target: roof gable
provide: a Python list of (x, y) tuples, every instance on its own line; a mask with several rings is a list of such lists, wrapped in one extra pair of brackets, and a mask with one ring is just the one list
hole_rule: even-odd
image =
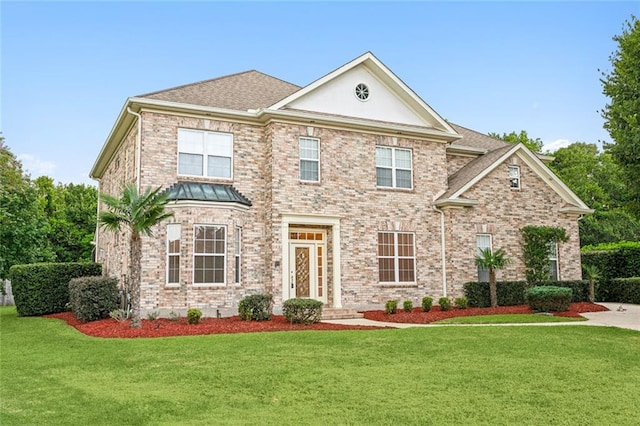
[(594, 212), (540, 160), (536, 155), (521, 143), (514, 145), (508, 145), (490, 152), (473, 160), (449, 178), (449, 189), (437, 199), (439, 204), (464, 200), (462, 196), (465, 192), (502, 164), (513, 155), (517, 155), (528, 166), (553, 190), (568, 204), (574, 207), (566, 210), (576, 213), (586, 214)]
[[(389, 122), (430, 128), (457, 136), (456, 131), (404, 83), (372, 54), (368, 52), (364, 54), (269, 107), (273, 110), (298, 110), (378, 121)], [(358, 84), (365, 84), (369, 90), (369, 97), (363, 101), (356, 96), (355, 89)]]

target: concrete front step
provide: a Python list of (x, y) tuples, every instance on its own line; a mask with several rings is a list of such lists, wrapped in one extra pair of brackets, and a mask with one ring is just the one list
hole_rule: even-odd
[(365, 316), (354, 309), (336, 308), (323, 308), (322, 316), (322, 320), (348, 319), (363, 318)]

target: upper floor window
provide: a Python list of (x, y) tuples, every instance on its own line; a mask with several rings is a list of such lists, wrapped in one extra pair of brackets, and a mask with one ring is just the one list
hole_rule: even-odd
[(378, 255), (379, 277), (379, 282), (391, 282), (395, 283), (404, 282), (415, 282), (415, 258), (414, 233), (394, 232), (378, 232)]
[(517, 166), (509, 166), (509, 180), (510, 188), (513, 189), (520, 189), (520, 168)]
[(407, 149), (384, 147), (376, 147), (376, 178), (378, 187), (384, 187), (412, 189), (412, 151)]
[[(476, 255), (481, 257), (483, 249), (488, 249), (492, 252), (492, 240), (490, 234), (477, 234), (476, 237), (477, 242), (477, 246)], [(489, 282), (489, 270), (485, 268), (478, 266), (477, 270), (478, 278), (478, 282)]]
[(195, 225), (194, 236), (194, 284), (224, 284), (226, 273), (226, 229), (224, 226), (212, 225)]
[(315, 138), (304, 137), (300, 137), (299, 142), (299, 178), (301, 181), (316, 182), (320, 182), (320, 153), (319, 140)]
[(233, 135), (228, 133), (211, 132), (185, 129), (178, 129), (178, 175), (205, 176), (219, 178), (232, 179)]

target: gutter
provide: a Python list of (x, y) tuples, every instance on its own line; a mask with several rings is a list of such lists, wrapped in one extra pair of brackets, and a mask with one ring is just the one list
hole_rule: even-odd
[(141, 135), (142, 127), (141, 118), (141, 114), (135, 112), (129, 107), (127, 107), (127, 112), (137, 117), (137, 124), (138, 130), (137, 128), (136, 145), (136, 187), (139, 193), (140, 189), (140, 185), (141, 163), (140, 165), (141, 157)]
[(439, 209), (434, 205), (433, 210), (440, 213), (441, 241), (441, 249), (442, 271), (442, 283), (443, 297), (447, 297), (447, 286), (446, 263), (446, 250), (445, 227), (445, 216), (443, 211)]

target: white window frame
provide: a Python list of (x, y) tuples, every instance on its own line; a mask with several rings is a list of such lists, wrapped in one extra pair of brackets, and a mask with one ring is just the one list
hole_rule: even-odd
[[(384, 146), (376, 146), (375, 158), (376, 160), (376, 184), (377, 188), (391, 188), (401, 190), (413, 190), (413, 163), (412, 159), (413, 153), (411, 148), (404, 148)], [(391, 170), (392, 182), (391, 186), (383, 185), (378, 185), (378, 169), (382, 169)], [(409, 171), (410, 175), (410, 187), (397, 187), (397, 171)], [(398, 151), (405, 151), (409, 152), (410, 168), (398, 167), (396, 159)], [(382, 149), (391, 151), (391, 158), (392, 162), (390, 166), (386, 165), (380, 165), (378, 160), (378, 150), (382, 150)]]
[(234, 284), (241, 284), (241, 276), (242, 256), (241, 252), (242, 248), (242, 227), (236, 227), (234, 236), (235, 240), (234, 273)]
[[(380, 283), (385, 284), (403, 284), (403, 285), (416, 283), (417, 276), (416, 265), (416, 242), (415, 233), (411, 232), (391, 231), (377, 231), (376, 250), (378, 262), (378, 279)], [(378, 254), (380, 253), (379, 248), (380, 244), (379, 240), (380, 234), (393, 234), (394, 252), (393, 256), (385, 256)], [(394, 271), (394, 281), (380, 281), (380, 259), (393, 259)], [(398, 248), (398, 234), (408, 235), (412, 235), (413, 256), (400, 256)], [(408, 259), (412, 260), (413, 280), (411, 281), (400, 281), (400, 259)]]
[[(318, 138), (308, 137), (299, 137), (299, 180), (302, 182), (311, 182), (316, 183), (320, 182), (320, 175), (321, 177), (320, 168), (320, 141)], [(302, 165), (303, 161), (308, 162), (316, 163), (317, 171), (317, 180), (303, 178), (303, 172)], [(302, 141), (310, 141), (316, 143), (317, 158), (303, 157), (302, 152)]]
[[(194, 286), (221, 286), (226, 285), (227, 279), (227, 242), (228, 234), (226, 225), (212, 224), (195, 224), (193, 230), (194, 230), (193, 237), (193, 272), (192, 281)], [(196, 252), (197, 227), (216, 228), (214, 232), (221, 228), (224, 229), (223, 253), (202, 253)], [(214, 281), (210, 282), (196, 283), (196, 257), (223, 257), (223, 282), (215, 282), (215, 272), (214, 275)], [(215, 250), (215, 243), (214, 248)]]
[[(493, 249), (492, 247), (493, 243), (491, 234), (483, 233), (477, 233), (476, 236), (476, 256), (481, 256), (481, 249), (489, 248), (493, 254)], [(477, 276), (478, 282), (489, 282), (489, 270), (478, 266), (477, 269)], [(489, 237), (489, 244), (487, 247), (486, 245), (480, 246), (480, 237)], [(486, 276), (486, 280), (482, 279)]]
[[(182, 243), (181, 238), (181, 225), (178, 223), (167, 224), (166, 235), (166, 285), (180, 285), (180, 264)], [(171, 281), (171, 275), (170, 271), (171, 259), (176, 257), (178, 260), (178, 277), (177, 281)], [(178, 247), (177, 251), (171, 251), (171, 242), (178, 241)]]
[[(550, 277), (552, 281), (558, 281), (560, 278), (559, 261), (558, 250), (559, 248), (557, 242), (549, 242), (549, 269)], [(553, 267), (555, 261), (555, 269)], [(555, 276), (553, 275), (555, 271)]]
[(518, 166), (510, 165), (512, 166), (508, 166), (509, 182), (510, 189), (514, 190), (518, 190), (521, 189), (521, 180), (520, 167)]
[[(179, 128), (177, 140), (177, 172), (179, 176), (197, 176), (216, 179), (233, 180), (233, 168), (234, 160), (233, 156), (234, 140), (234, 135), (231, 133), (215, 132), (183, 128)], [(202, 171), (198, 174), (186, 173), (180, 171), (180, 154), (195, 155), (202, 156)], [(208, 175), (209, 161), (210, 157), (229, 158), (229, 175)]]

